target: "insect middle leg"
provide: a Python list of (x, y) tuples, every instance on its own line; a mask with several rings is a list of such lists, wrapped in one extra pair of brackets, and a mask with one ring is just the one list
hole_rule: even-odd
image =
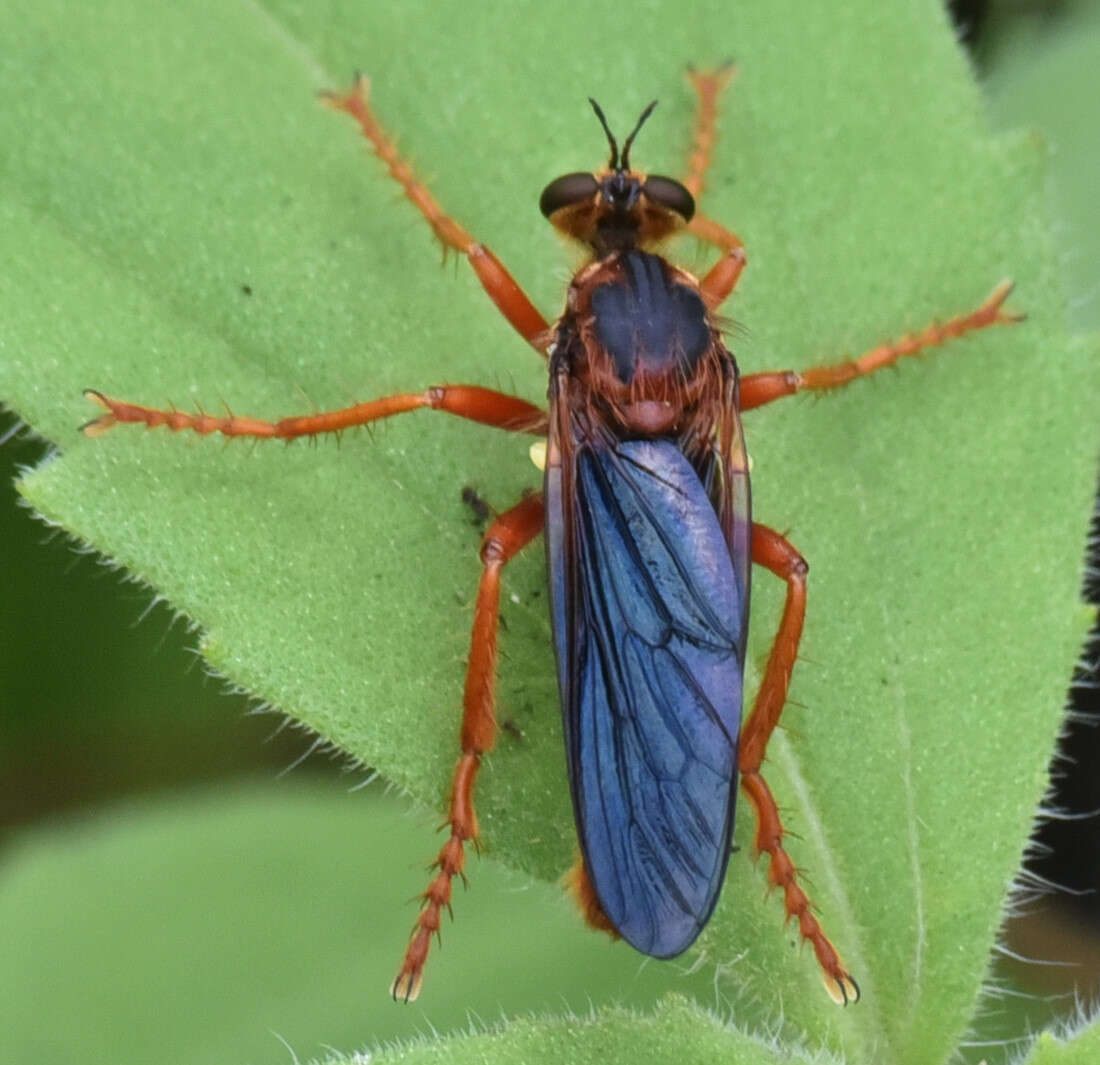
[(546, 435), (547, 414), (536, 406), (516, 397), (477, 386), (433, 386), (421, 392), (396, 394), (336, 410), (272, 421), (229, 414), (222, 416), (143, 406), (111, 398), (96, 390), (86, 390), (85, 395), (106, 409), (106, 413), (82, 426), (85, 435), (96, 436), (121, 423), (143, 424), (150, 428), (164, 426), (173, 431), (189, 430), (204, 435), (219, 433), (228, 437), (257, 437), (289, 440), (299, 437), (340, 431), (422, 408), (432, 409), (503, 429)]
[(412, 1001), (418, 996), (433, 935), (438, 937), (444, 907), (449, 910), (454, 876), (463, 876), (466, 842), (477, 840), (478, 828), (473, 799), (474, 785), (482, 758), (494, 745), (497, 728), (495, 716), (495, 686), (500, 577), (503, 566), (541, 532), (544, 521), (544, 506), (541, 496), (530, 496), (498, 517), (486, 532), (481, 549), (483, 568), (476, 603), (465, 686), (460, 757), (455, 769), (449, 813), (445, 824), (451, 831), (436, 860), (437, 873), (422, 896), (423, 903), (400, 970), (390, 989), (394, 998)]
[(752, 524), (752, 560), (787, 581), (787, 592), (781, 620), (754, 705), (742, 734), (739, 755), (741, 786), (755, 811), (757, 823), (754, 853), (769, 855), (768, 879), (772, 886), (782, 888), (787, 917), (798, 917), (800, 935), (812, 945), (831, 997), (840, 1005), (858, 1000), (860, 992), (813, 913), (809, 899), (797, 881), (796, 868), (783, 846), (784, 829), (775, 800), (760, 771), (770, 737), (777, 725), (787, 697), (790, 680), (800, 641), (806, 606), (807, 563), (785, 538), (765, 525)]
[(421, 213), (445, 248), (452, 249), (465, 255), (490, 298), (517, 332), (540, 353), (545, 355), (551, 340), (547, 322), (505, 267), (490, 249), (474, 240), (461, 224), (446, 214), (423, 183), (416, 176), (411, 166), (398, 152), (396, 146), (369, 106), (369, 80), (360, 74), (352, 89), (345, 93), (322, 93), (322, 100), (331, 107), (352, 116), (378, 156), (386, 165), (391, 175), (402, 187), (406, 196)]
[[(701, 72), (689, 68), (688, 75), (698, 99), (692, 148), (689, 156), (688, 173), (682, 182), (697, 202), (700, 198), (717, 138), (717, 100), (722, 91), (731, 81), (736, 71), (731, 63), (711, 71)], [(688, 225), (688, 232), (717, 247), (724, 254), (700, 281), (700, 289), (712, 312), (733, 292), (746, 263), (743, 243), (737, 235), (698, 211)]]
[(856, 379), (894, 364), (903, 357), (915, 355), (928, 348), (938, 346), (972, 331), (998, 324), (1013, 324), (1023, 320), (1024, 315), (1005, 311), (1002, 306), (1014, 287), (1010, 281), (1002, 281), (979, 307), (972, 311), (958, 315), (943, 323), (935, 323), (916, 333), (874, 348), (853, 360), (803, 371), (784, 371), (753, 374), (742, 378), (740, 386), (740, 410), (745, 411), (805, 390), (827, 390), (840, 387)]

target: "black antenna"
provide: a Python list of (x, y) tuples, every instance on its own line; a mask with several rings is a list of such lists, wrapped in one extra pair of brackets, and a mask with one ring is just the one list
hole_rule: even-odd
[(616, 170), (620, 169), (619, 165), (618, 148), (615, 138), (610, 129), (604, 114), (597, 102), (593, 98), (589, 97), (589, 101), (595, 112), (607, 136), (611, 149), (611, 156), (608, 165), (609, 169)]
[(620, 169), (624, 170), (629, 170), (629, 152), (635, 137), (646, 120), (656, 107), (658, 102), (657, 100), (653, 100), (642, 112), (633, 130), (628, 137), (623, 147), (621, 159), (621, 164)]

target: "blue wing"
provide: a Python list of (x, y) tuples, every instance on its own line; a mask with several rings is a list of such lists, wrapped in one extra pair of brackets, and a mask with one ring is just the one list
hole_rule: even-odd
[(728, 859), (735, 797), (747, 589), (747, 559), (734, 569), (729, 542), (699, 474), (672, 439), (617, 441), (606, 439), (576, 444), (564, 471), (547, 467), (548, 544), (567, 759), (580, 842), (586, 867), (603, 909), (621, 935), (637, 949), (656, 958), (678, 955), (697, 937), (715, 906)]

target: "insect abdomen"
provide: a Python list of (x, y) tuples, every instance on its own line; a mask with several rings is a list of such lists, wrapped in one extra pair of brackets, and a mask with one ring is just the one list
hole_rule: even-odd
[(622, 937), (644, 953), (663, 958), (681, 953), (696, 937), (714, 908), (728, 859), (735, 793), (741, 688), (742, 596), (718, 520), (694, 469), (672, 439), (664, 438), (579, 448), (575, 456), (573, 535), (562, 536), (561, 491), (548, 469), (547, 494), (550, 567), (568, 764), (581, 847), (588, 873), (605, 914)]

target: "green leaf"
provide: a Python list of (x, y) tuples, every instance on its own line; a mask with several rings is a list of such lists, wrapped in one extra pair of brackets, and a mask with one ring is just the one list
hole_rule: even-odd
[[(625, 995), (638, 1010), (656, 1005), (668, 979), (586, 932), (551, 884), (528, 884), (485, 861), (479, 867), (478, 890), (462, 894), (462, 920), (443, 932), (447, 948), (435, 957), (431, 993), (410, 1006), (395, 1005), (384, 992), (413, 917), (406, 883), (396, 873), (419, 867), (434, 835), (426, 817), (411, 817), (405, 804), (369, 788), (350, 796), (338, 786), (307, 786), (300, 781), (211, 787), (107, 806), (97, 815), (64, 824), (46, 822), (7, 848), (0, 890), (0, 919), (5, 948), (0, 957), (0, 998), (4, 1003), (5, 1056), (15, 1062), (111, 1061), (115, 1065), (215, 1065), (286, 1060), (282, 1039), (305, 1062), (327, 1047), (350, 1049), (411, 1040), (421, 1033), (466, 1030), (474, 1017), (486, 1022), (536, 1009), (585, 1013)], [(577, 969), (584, 977), (563, 989), (562, 979)]]
[(1094, 1018), (1090, 1021), (1083, 1021), (1075, 1029), (1059, 1034), (1048, 1032), (1040, 1034), (1031, 1052), (1024, 1061), (1024, 1065), (1091, 1065), (1100, 1053), (1100, 1025)]
[[(1045, 772), (1084, 615), (1074, 606), (1093, 464), (1096, 351), (1066, 344), (1051, 246), (1040, 206), (1041, 154), (1033, 137), (992, 138), (939, 5), (635, 4), (604, 3), (563, 11), (521, 2), (495, 12), (456, 3), (400, 5), (195, 4), (161, 11), (112, 0), (93, 9), (44, 4), (21, 13), (2, 64), (13, 107), (0, 118), (4, 156), (0, 224), (8, 275), (0, 292), (0, 395), (65, 454), (24, 479), (23, 492), (38, 510), (143, 578), (203, 628), (202, 651), (218, 670), (382, 772), (428, 806), (438, 806), (452, 768), (478, 544), (458, 497), (469, 482), (500, 509), (539, 483), (522, 440), (439, 416), (414, 415), (313, 447), (254, 446), (119, 429), (96, 441), (79, 437), (87, 386), (136, 401), (275, 416), (438, 382), (470, 381), (541, 397), (545, 371), (495, 312), (464, 265), (441, 271), (431, 236), (344, 119), (319, 108), (312, 94), (369, 71), (377, 109), (444, 205), (493, 248), (548, 313), (561, 303), (565, 259), (534, 204), (548, 178), (602, 161), (605, 147), (583, 97), (597, 96), (620, 128), (654, 95), (663, 101), (633, 153), (650, 170), (676, 174), (689, 141), (692, 103), (681, 69), (737, 56), (741, 74), (723, 103), (722, 136), (703, 209), (745, 237), (750, 269), (726, 312), (745, 325), (730, 336), (745, 371), (823, 364), (977, 304), (1000, 277), (1014, 276), (1027, 325), (990, 332), (819, 401), (792, 399), (748, 418), (757, 518), (790, 533), (811, 564), (810, 609), (793, 698), (766, 765), (823, 922), (864, 989), (861, 1005), (838, 1012), (820, 990), (817, 969), (750, 860), (751, 818), (743, 816), (724, 900), (700, 945), (741, 1025), (829, 1046), (852, 1061), (942, 1062), (966, 1027)], [(507, 864), (551, 880), (571, 863), (574, 841), (560, 746), (542, 557), (536, 548), (508, 568), (500, 704), (527, 736), (503, 739), (481, 778), (479, 806), (486, 847)], [(774, 630), (780, 591), (766, 574), (758, 579), (751, 656), (764, 654)], [(703, 270), (711, 254), (684, 243), (679, 261)]]
[(1100, 260), (1100, 214), (1095, 209), (1095, 174), (1100, 166), (1100, 146), (1076, 101), (1088, 106), (1100, 57), (1100, 7), (1090, 3), (1076, 3), (1063, 10), (1058, 18), (1049, 20), (1040, 9), (1021, 9), (992, 24), (990, 39), (983, 43), (982, 86), (994, 120), (1004, 127), (1031, 125), (1041, 130), (1050, 143), (1051, 196), (1057, 219), (1056, 229), (1069, 306), (1068, 317), (1072, 329), (1100, 330), (1100, 302), (1097, 298), (1097, 264)]
[[(811, 1065), (833, 1065), (837, 1058), (783, 1046), (774, 1040), (751, 1036), (720, 1023), (714, 1016), (678, 996), (669, 996), (651, 1016), (620, 1008), (595, 1011), (588, 1017), (526, 1018), (500, 1026), (493, 1031), (442, 1041), (419, 1040), (418, 1044), (378, 1053), (371, 1061), (414, 1063), (443, 1061), (479, 1065), (534, 1060), (559, 1061), (599, 1061), (608, 1065), (634, 1065), (639, 1059), (658, 1065), (707, 1065), (719, 1060), (737, 1061), (738, 1065), (778, 1065), (788, 1063)], [(354, 1057), (329, 1058), (325, 1065), (357, 1065)]]
[[(427, 835), (396, 801), (369, 792), (352, 802), (335, 788), (297, 785), (276, 792), (253, 785), (177, 794), (141, 804), (119, 804), (79, 825), (45, 825), (9, 851), (0, 900), (6, 947), (0, 965), (0, 987), (6, 1007), (5, 1046), (12, 1061), (105, 1060), (114, 1062), (207, 1063), (280, 1060), (288, 1047), (299, 1060), (313, 1060), (322, 1049), (372, 1047), (381, 1061), (404, 1054), (494, 1061), (535, 1059), (623, 1061), (643, 1047), (650, 1062), (712, 1061), (735, 1049), (744, 1063), (783, 1061), (775, 1044), (741, 1034), (681, 997), (651, 1003), (659, 986), (651, 968), (628, 981), (636, 1005), (655, 1005), (655, 1013), (613, 1008), (587, 998), (581, 986), (565, 1000), (543, 986), (543, 1010), (552, 1005), (564, 1016), (528, 1018), (485, 1032), (495, 1013), (472, 1020), (468, 983), (455, 956), (437, 981), (430, 1006), (396, 1007), (381, 994), (363, 996), (363, 976), (380, 986), (389, 975), (385, 956), (364, 956), (359, 944), (379, 941), (396, 951), (405, 929), (392, 921), (401, 888), (372, 853), (384, 847), (393, 861), (412, 862)], [(512, 967), (492, 993), (508, 1012), (543, 983), (545, 971), (581, 964), (589, 978), (609, 969), (605, 944), (581, 932), (564, 906), (547, 906), (548, 886), (518, 892), (514, 883), (491, 892), (493, 906), (476, 897), (456, 939)], [(422, 1032), (479, 1029), (474, 1038), (427, 1039)], [(353, 876), (360, 890), (349, 894), (343, 876)], [(421, 1034), (409, 1038), (409, 1015)]]

